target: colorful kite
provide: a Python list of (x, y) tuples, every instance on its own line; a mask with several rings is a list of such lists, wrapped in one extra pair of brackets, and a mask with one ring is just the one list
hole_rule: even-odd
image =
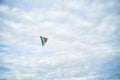
[(41, 36), (40, 37), (42, 45), (43, 46), (44, 46), (48, 39), (48, 38)]

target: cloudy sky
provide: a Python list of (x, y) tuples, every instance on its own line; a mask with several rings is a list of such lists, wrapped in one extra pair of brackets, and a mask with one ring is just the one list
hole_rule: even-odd
[[(0, 0), (0, 80), (58, 80), (120, 80), (120, 22), (120, 0)], [(48, 39), (48, 41), (44, 47), (41, 46), (41, 42), (39, 36), (46, 36)]]

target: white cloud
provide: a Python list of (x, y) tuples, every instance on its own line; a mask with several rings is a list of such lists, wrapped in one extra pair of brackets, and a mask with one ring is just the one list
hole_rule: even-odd
[[(115, 23), (117, 19), (115, 18), (119, 16), (117, 16), (111, 15), (105, 11), (109, 7), (114, 5), (115, 3), (108, 2), (106, 5), (102, 4), (103, 3), (94, 2), (87, 6), (87, 4), (90, 2), (86, 3), (85, 1), (79, 1), (81, 2), (76, 1), (62, 2), (59, 1), (54, 3), (52, 1), (53, 7), (52, 5), (50, 9), (39, 8), (33, 8), (29, 11), (25, 11), (24, 9), (18, 8), (10, 8), (6, 5), (7, 6), (0, 6), (0, 12), (5, 15), (9, 18), (2, 17), (0, 21), (4, 21), (2, 22), (6, 28), (6, 30), (0, 34), (5, 42), (10, 45), (14, 45), (16, 47), (11, 47), (10, 51), (11, 49), (10, 55), (6, 55), (5, 60), (5, 62), (7, 62), (11, 63), (10, 67), (12, 71), (18, 74), (14, 74), (18, 80), (32, 78), (38, 80), (42, 79), (45, 80), (53, 79), (60, 80), (91, 80), (96, 79), (96, 78), (101, 76), (102, 75), (98, 75), (94, 76), (98, 69), (100, 69), (101, 64), (105, 63), (108, 59), (107, 60), (108, 56), (113, 56), (114, 52), (114, 50), (112, 46), (109, 41), (110, 41), (112, 35), (115, 31), (116, 30)], [(48, 41), (46, 45), (43, 47), (41, 47), (39, 37), (39, 35), (42, 35), (48, 37)], [(21, 52), (17, 51), (17, 46), (21, 51)], [(13, 78), (13, 74), (7, 77)], [(70, 12), (71, 10), (76, 11), (74, 12)], [(8, 50), (9, 51), (6, 47), (4, 50)], [(23, 71), (25, 73), (22, 75)], [(83, 14), (78, 14), (78, 13), (82, 13)], [(81, 5), (78, 4), (80, 3)], [(43, 75), (38, 75), (41, 74)]]
[(8, 7), (6, 6), (0, 6), (0, 12), (6, 13), (6, 12), (8, 9)]

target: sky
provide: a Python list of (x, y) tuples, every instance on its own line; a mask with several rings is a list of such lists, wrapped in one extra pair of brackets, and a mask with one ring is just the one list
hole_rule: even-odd
[[(0, 0), (0, 80), (120, 80), (120, 9), (120, 0)], [(42, 47), (40, 39), (40, 36), (44, 36), (48, 38), (47, 43)]]

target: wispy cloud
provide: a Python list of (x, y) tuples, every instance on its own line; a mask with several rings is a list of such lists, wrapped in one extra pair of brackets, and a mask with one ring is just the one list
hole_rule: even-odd
[[(0, 79), (4, 79), (4, 78), (12, 80), (51, 80), (100, 80), (107, 79), (115, 80), (120, 79), (119, 74), (120, 74), (119, 69), (119, 63), (118, 58), (120, 57), (119, 52), (120, 52), (119, 47), (119, 20), (119, 1), (117, 0), (105, 1), (101, 0), (93, 1), (86, 0), (86, 1), (82, 0), (66, 1), (68, 0), (62, 1), (61, 0), (55, 1), (51, 0), (49, 1), (43, 0), (37, 1), (39, 0), (29, 0), (23, 1), (15, 0), (17, 1), (11, 0), (14, 2), (4, 1), (0, 6), (0, 12), (1, 16), (0, 21), (0, 38), (1, 41), (0, 46), (0, 55), (1, 59), (0, 66), (0, 72), (5, 72), (2, 74)], [(41, 35), (48, 37), (48, 41), (44, 47), (41, 47), (39, 36)]]

